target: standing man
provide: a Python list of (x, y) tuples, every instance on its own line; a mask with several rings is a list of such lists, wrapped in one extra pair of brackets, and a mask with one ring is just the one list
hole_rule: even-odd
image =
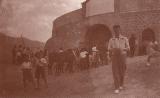
[(137, 42), (136, 43), (137, 40), (134, 34), (132, 34), (129, 40), (130, 50), (130, 55), (132, 58), (135, 54), (135, 53)]
[(114, 93), (119, 94), (117, 93), (121, 92), (119, 91), (124, 89), (124, 79), (126, 68), (126, 59), (127, 51), (129, 51), (130, 50), (129, 43), (127, 38), (121, 35), (121, 33), (122, 33), (119, 25), (114, 25), (116, 26), (113, 26), (114, 33), (115, 33), (113, 38), (112, 38), (109, 40), (108, 49), (111, 54), (112, 62), (112, 67), (113, 77), (114, 81), (115, 89)]
[(57, 75), (61, 75), (59, 74), (64, 72), (63, 67), (64, 69), (64, 61), (65, 57), (63, 48), (60, 48), (58, 53), (58, 57), (57, 68), (57, 72), (56, 70)]

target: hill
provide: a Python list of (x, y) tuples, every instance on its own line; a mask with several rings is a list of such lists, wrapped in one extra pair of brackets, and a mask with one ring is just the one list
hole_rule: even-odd
[(22, 38), (17, 38), (11, 37), (7, 35), (0, 33), (0, 64), (10, 64), (12, 61), (12, 50), (15, 44), (20, 44), (24, 43), (25, 45), (25, 46), (33, 48), (42, 48), (44, 47), (44, 43), (37, 41), (33, 41), (29, 39), (25, 38), (24, 37), (22, 41)]

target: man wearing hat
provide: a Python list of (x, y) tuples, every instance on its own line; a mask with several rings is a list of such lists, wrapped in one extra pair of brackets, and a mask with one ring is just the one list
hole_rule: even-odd
[(99, 60), (98, 55), (98, 51), (96, 46), (93, 46), (92, 49), (92, 62), (91, 63), (93, 64), (90, 64), (94, 67), (98, 67), (97, 66)]
[(114, 79), (115, 91), (113, 91), (117, 94), (121, 91), (119, 90), (123, 90), (124, 88), (124, 79), (126, 68), (126, 59), (127, 51), (131, 50), (130, 49), (129, 42), (126, 36), (125, 38), (124, 36), (120, 34), (122, 33), (119, 25), (114, 25), (116, 26), (113, 26), (114, 33), (114, 37), (109, 40), (108, 49), (111, 54), (112, 65), (113, 79)]

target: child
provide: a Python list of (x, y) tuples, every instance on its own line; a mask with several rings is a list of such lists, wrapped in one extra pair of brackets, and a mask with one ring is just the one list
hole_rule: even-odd
[(155, 43), (151, 41), (148, 43), (147, 49), (147, 53), (148, 57), (147, 58), (147, 62), (146, 66), (150, 66), (151, 65), (150, 62), (151, 58), (155, 57), (159, 57), (160, 56), (160, 52), (158, 48), (158, 43)]
[(23, 84), (25, 89), (27, 85), (27, 81), (30, 82), (32, 82), (33, 86), (35, 86), (34, 83), (33, 75), (32, 71), (32, 67), (31, 62), (30, 62), (28, 57), (26, 56), (24, 56), (24, 60), (23, 60), (21, 68), (22, 68), (23, 80)]
[(47, 64), (47, 62), (45, 58), (38, 58), (40, 57), (36, 58), (36, 67), (35, 76), (37, 80), (37, 87), (39, 90), (40, 84), (40, 78), (42, 78), (47, 88), (47, 81), (46, 77), (45, 68)]
[(80, 69), (83, 70), (87, 69), (89, 65), (89, 56), (87, 50), (84, 48), (83, 48), (80, 53)]
[(92, 47), (92, 60), (91, 58), (92, 63), (91, 61), (91, 66), (96, 67), (97, 67), (99, 60), (99, 56), (98, 58), (99, 54), (98, 56), (98, 51), (96, 46)]

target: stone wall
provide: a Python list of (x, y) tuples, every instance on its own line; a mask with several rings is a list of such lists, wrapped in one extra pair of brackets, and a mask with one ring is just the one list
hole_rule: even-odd
[(77, 9), (79, 10), (76, 10), (72, 12), (66, 14), (58, 18), (54, 21), (54, 27), (58, 29), (58, 28), (68, 24), (73, 24), (77, 22), (82, 21), (84, 17), (83, 18), (82, 12), (83, 14), (82, 9)]
[(160, 9), (160, 1), (158, 0), (120, 0), (120, 11), (122, 12), (126, 12), (133, 11), (135, 12), (139, 11), (154, 10)]
[(114, 12), (114, 0), (90, 0), (86, 2), (86, 17), (90, 16), (99, 15), (97, 14), (102, 14), (110, 12)]
[(50, 50), (56, 50), (60, 48), (61, 47), (65, 49), (77, 47), (79, 46), (81, 42), (84, 42), (85, 34), (87, 30), (88, 26), (91, 26), (95, 24), (104, 24), (109, 27), (112, 32), (113, 32), (112, 27), (116, 24), (120, 24), (120, 25), (125, 36), (130, 37), (130, 35), (134, 33), (137, 37), (139, 40), (140, 46), (142, 43), (142, 33), (144, 29), (150, 28), (155, 32), (157, 41), (160, 41), (160, 11), (148, 11), (121, 13), (120, 14), (114, 13), (108, 13), (85, 18), (81, 15), (82, 11), (80, 10), (79, 10), (72, 13), (70, 13), (59, 18), (54, 22), (55, 26), (56, 32), (57, 35), (52, 37), (47, 43), (46, 46), (49, 47)]
[(84, 19), (82, 9), (80, 9), (75, 11), (74, 11), (70, 13), (64, 15), (56, 19), (53, 24), (54, 26), (53, 31), (52, 38), (49, 39), (46, 44), (46, 48), (50, 49), (49, 50), (49, 51), (56, 50), (56, 51), (61, 47), (65, 49), (71, 48), (78, 47), (79, 43), (83, 40), (84, 32), (86, 32), (86, 28), (87, 22), (85, 18)]

